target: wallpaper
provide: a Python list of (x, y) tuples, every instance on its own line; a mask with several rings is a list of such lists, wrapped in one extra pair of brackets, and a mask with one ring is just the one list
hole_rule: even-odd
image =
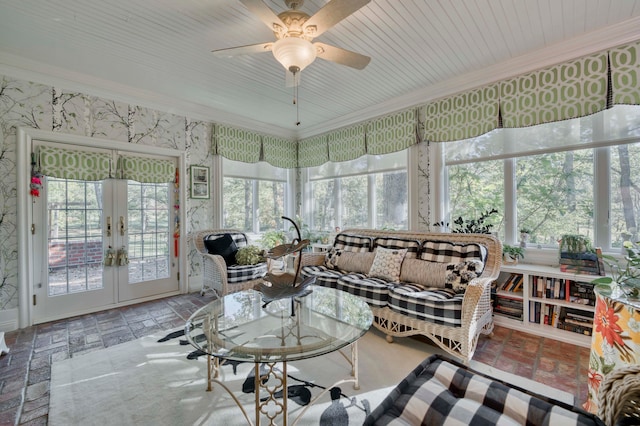
[[(181, 150), (186, 150), (187, 167), (191, 164), (212, 166), (211, 141), (211, 123), (193, 120), (172, 114), (80, 93), (70, 92), (58, 88), (0, 76), (0, 310), (18, 308), (17, 249), (16, 218), (17, 214), (16, 165), (16, 128), (21, 126), (50, 131)], [(182, 232), (213, 226), (213, 208), (210, 200), (180, 200), (182, 208), (186, 208), (187, 224), (182, 226)], [(190, 247), (188, 271), (189, 276), (199, 275), (199, 256), (195, 255), (195, 248)], [(181, 176), (183, 184), (187, 182), (186, 176)]]

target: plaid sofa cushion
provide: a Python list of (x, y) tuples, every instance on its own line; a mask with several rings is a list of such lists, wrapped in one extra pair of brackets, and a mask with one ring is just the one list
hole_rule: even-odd
[(229, 284), (240, 283), (260, 278), (264, 276), (267, 272), (267, 266), (266, 262), (265, 262), (254, 265), (233, 265), (227, 267), (227, 279)]
[[(227, 234), (230, 234), (233, 239), (235, 243), (237, 248), (244, 247), (248, 245), (247, 236), (243, 233), (231, 232)], [(219, 238), (227, 233), (216, 233), (214, 234), (210, 234), (204, 237), (203, 240), (211, 240)]]
[(326, 265), (321, 265), (315, 266), (313, 265), (302, 266), (300, 273), (303, 278), (307, 278), (313, 276), (317, 277), (316, 284), (321, 285), (332, 288), (337, 288), (337, 283), (338, 279), (342, 277), (344, 273), (341, 271), (333, 269), (329, 269)]
[(391, 249), (407, 249), (407, 252), (404, 259), (416, 259), (420, 250), (420, 242), (416, 240), (405, 239), (397, 238), (386, 238), (378, 237), (373, 240), (373, 247), (374, 251), (377, 247), (381, 247)]
[(380, 307), (386, 306), (389, 294), (389, 290), (392, 285), (387, 281), (383, 279), (368, 277), (367, 275), (358, 273), (351, 273), (342, 276), (337, 282), (336, 288), (362, 298), (369, 304), (373, 306)]
[(334, 243), (334, 248), (346, 251), (357, 252), (367, 252), (371, 251), (373, 243), (371, 237), (361, 236), (341, 233), (336, 236)]
[(428, 240), (423, 242), (420, 254), (420, 259), (434, 262), (445, 263), (459, 263), (468, 260), (480, 260), (484, 266), (487, 256), (487, 250), (485, 246), (475, 243), (461, 244), (439, 241), (430, 241)]
[(494, 425), (498, 424), (513, 425), (603, 425), (602, 421), (596, 416), (580, 409), (544, 396), (532, 394), (514, 385), (504, 383), (469, 369), (459, 362), (437, 355), (432, 355), (416, 367), (365, 419), (364, 425), (386, 425), (393, 424), (416, 425)]
[(407, 283), (402, 283), (391, 288), (389, 292), (389, 296), (388, 305), (391, 310), (410, 317), (438, 324), (460, 327), (462, 323), (461, 321), (462, 305), (464, 293), (456, 293), (453, 289), (437, 288), (426, 288), (417, 284)]

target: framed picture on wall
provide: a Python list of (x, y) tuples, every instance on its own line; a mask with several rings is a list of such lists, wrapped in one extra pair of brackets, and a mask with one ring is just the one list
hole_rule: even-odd
[(209, 167), (203, 166), (191, 166), (190, 171), (190, 195), (192, 199), (210, 199), (210, 180)]

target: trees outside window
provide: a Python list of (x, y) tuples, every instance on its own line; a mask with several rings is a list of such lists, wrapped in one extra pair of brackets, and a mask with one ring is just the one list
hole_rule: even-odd
[(407, 151), (375, 156), (366, 155), (355, 160), (341, 163), (330, 163), (305, 170), (306, 182), (305, 216), (312, 231), (332, 231), (337, 227), (342, 228), (408, 229), (408, 192), (407, 169)]
[(530, 236), (529, 244), (544, 247), (557, 247), (557, 240), (564, 234), (579, 234), (587, 236), (598, 246), (610, 251), (621, 247), (624, 240), (637, 241), (640, 210), (640, 108), (635, 106), (617, 106), (609, 110), (583, 118), (519, 129), (499, 129), (474, 139), (449, 143), (444, 145), (448, 193), (449, 217), (477, 217), (478, 213), (495, 207), (503, 214), (496, 229), (504, 242), (510, 236), (515, 239), (519, 229), (528, 229)]
[(281, 216), (288, 216), (292, 213), (287, 211), (287, 205), (290, 189), (288, 170), (275, 168), (266, 163), (249, 164), (223, 159), (222, 227), (226, 229), (238, 229), (251, 234), (261, 234), (267, 231), (283, 230), (284, 224)]

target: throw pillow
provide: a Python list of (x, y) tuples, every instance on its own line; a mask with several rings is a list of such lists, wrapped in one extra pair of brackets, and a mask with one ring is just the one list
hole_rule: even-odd
[(343, 251), (337, 258), (337, 268), (342, 271), (366, 274), (370, 271), (375, 256), (375, 252), (369, 252), (363, 253)]
[(329, 269), (336, 269), (338, 265), (338, 259), (341, 255), (343, 251), (334, 247), (333, 247), (326, 253), (325, 258), (325, 266)]
[(447, 269), (447, 264), (416, 259), (405, 258), (402, 264), (400, 275), (400, 281), (405, 282), (419, 284), (426, 287), (433, 288), (445, 288)]
[(209, 254), (219, 255), (223, 257), (227, 266), (236, 264), (235, 256), (238, 249), (235, 242), (230, 234), (223, 234), (216, 238), (215, 236), (208, 237), (204, 240), (205, 246)]
[(446, 288), (450, 288), (457, 292), (464, 292), (466, 289), (470, 281), (480, 276), (484, 266), (481, 260), (471, 260), (457, 263), (450, 263), (447, 265), (446, 282)]
[(389, 249), (378, 247), (375, 252), (374, 260), (368, 275), (371, 277), (384, 279), (391, 282), (398, 282), (402, 263), (408, 249)]

